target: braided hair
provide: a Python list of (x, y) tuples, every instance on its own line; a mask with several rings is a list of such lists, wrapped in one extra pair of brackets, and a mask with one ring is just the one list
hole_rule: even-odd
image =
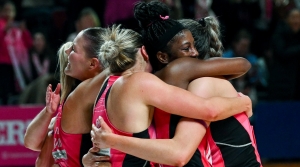
[(152, 1), (148, 3), (144, 2), (139, 2), (135, 5), (134, 10), (134, 17), (137, 19), (142, 30), (143, 43), (149, 56), (150, 62), (154, 70), (159, 70), (161, 64), (156, 57), (157, 52), (160, 51), (170, 53), (170, 47), (172, 43), (178, 35), (182, 34), (185, 29), (182, 24), (175, 20), (169, 18), (170, 11), (167, 5), (159, 1)]
[(183, 19), (179, 20), (180, 23), (184, 25), (184, 27), (190, 30), (194, 38), (195, 42), (195, 46), (199, 54), (198, 58), (201, 59), (213, 57), (221, 57), (223, 53), (223, 46), (221, 41), (220, 38), (221, 33), (220, 32), (220, 28), (218, 20), (214, 17), (210, 16), (201, 19), (197, 21), (190, 19)]

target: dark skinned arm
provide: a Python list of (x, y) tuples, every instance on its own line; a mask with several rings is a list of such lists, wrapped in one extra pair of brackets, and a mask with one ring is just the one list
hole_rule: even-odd
[[(159, 77), (167, 83), (178, 86), (180, 85), (181, 88), (186, 88), (188, 83), (195, 79), (202, 77), (215, 77), (222, 76), (228, 79), (233, 79), (241, 76), (245, 74), (251, 67), (250, 62), (244, 58), (239, 57), (233, 58), (212, 58), (205, 60), (201, 60), (194, 58), (187, 57), (183, 57), (175, 60), (170, 63), (166, 66), (163, 74)], [(182, 82), (183, 80), (187, 83), (178, 83), (176, 82)], [(179, 76), (182, 79), (178, 79)], [(172, 75), (170, 78), (170, 74)]]

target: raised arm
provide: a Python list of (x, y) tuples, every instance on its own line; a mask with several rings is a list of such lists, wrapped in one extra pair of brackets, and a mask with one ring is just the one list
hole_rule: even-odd
[[(112, 133), (110, 129), (101, 117), (100, 116), (100, 120), (101, 128), (97, 128), (94, 124), (91, 132), (92, 140), (97, 147), (102, 148), (113, 148), (118, 150), (152, 162), (174, 166), (183, 166), (189, 161), (196, 150), (204, 135), (205, 135), (206, 129), (203, 125), (195, 120), (187, 118), (182, 118), (177, 126), (176, 130), (175, 135), (172, 139), (145, 139), (123, 136)], [(191, 135), (192, 133), (194, 137), (188, 138), (186, 137)]]
[(44, 142), (44, 140), (47, 135), (48, 131), (48, 127), (52, 118), (54, 113), (56, 112), (60, 99), (60, 84), (58, 84), (54, 92), (52, 92), (52, 85), (47, 86), (46, 99), (46, 107), (31, 121), (26, 130), (26, 132), (24, 136), (24, 146), (28, 148), (35, 151), (40, 151)]
[(168, 64), (165, 69), (165, 76), (161, 77), (165, 82), (174, 85), (178, 86), (178, 82), (184, 81), (188, 83), (195, 79), (202, 77), (216, 77), (221, 76), (227, 79), (231, 79), (239, 77), (245, 74), (252, 67), (249, 61), (245, 59), (240, 57), (232, 58), (212, 58), (205, 60), (201, 60), (194, 58), (186, 57), (182, 57), (184, 58), (177, 59)]
[(236, 114), (244, 111), (252, 113), (252, 104), (250, 98), (247, 96), (227, 98), (225, 97), (213, 97), (205, 99), (197, 96), (187, 91), (171, 85), (166, 84), (158, 78), (153, 75), (145, 73), (141, 74), (142, 73), (135, 75), (135, 80), (140, 80), (140, 82), (131, 83), (135, 89), (134, 95), (143, 100), (145, 104), (153, 106), (161, 109), (172, 114), (179, 115), (186, 117), (205, 120), (210, 122), (224, 119)]

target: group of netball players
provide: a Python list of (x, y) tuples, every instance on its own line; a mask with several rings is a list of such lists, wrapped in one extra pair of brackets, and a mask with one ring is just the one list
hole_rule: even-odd
[(36, 162), (36, 166), (84, 167), (155, 167), (182, 166), (205, 167), (262, 167), (256, 144), (253, 130), (248, 117), (252, 116), (252, 104), (249, 97), (237, 92), (228, 80), (242, 76), (251, 68), (250, 62), (243, 58), (221, 58), (222, 48), (218, 21), (213, 17), (208, 17), (198, 20), (187, 19), (175, 20), (169, 17), (169, 8), (163, 3), (159, 1), (139, 2), (134, 6), (134, 16), (138, 21), (142, 32), (136, 32), (130, 29), (126, 29), (119, 25), (114, 25), (106, 28), (94, 27), (83, 30), (77, 35), (73, 42), (67, 42), (58, 50), (60, 73), (60, 83), (53, 92), (50, 84), (46, 93), (46, 106), (32, 121), (27, 128), (24, 139), (25, 147), (40, 152)]

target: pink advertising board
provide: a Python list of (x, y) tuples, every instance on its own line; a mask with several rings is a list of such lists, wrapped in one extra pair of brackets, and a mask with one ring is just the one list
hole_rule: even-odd
[(44, 106), (0, 106), (0, 167), (21, 166), (34, 166), (35, 161), (38, 154), (38, 152), (32, 151), (24, 147), (24, 142), (23, 140), (25, 131), (27, 126), (30, 122), (39, 112)]

